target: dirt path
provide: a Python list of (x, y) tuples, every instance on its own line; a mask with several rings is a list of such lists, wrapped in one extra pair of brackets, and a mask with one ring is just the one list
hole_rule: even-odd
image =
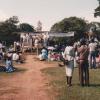
[(46, 91), (47, 87), (46, 85), (47, 81), (43, 74), (42, 74), (40, 70), (47, 67), (47, 65), (46, 64), (42, 62), (36, 61), (32, 58), (34, 58), (33, 55), (28, 55), (27, 58), (26, 63), (21, 65), (17, 65), (17, 69), (19, 66), (19, 68), (26, 69), (26, 70), (21, 72), (21, 71), (13, 73), (5, 74), (4, 72), (4, 75), (0, 76), (0, 81), (1, 79), (0, 86), (0, 100), (54, 100), (49, 98), (51, 97), (47, 94), (47, 92)]

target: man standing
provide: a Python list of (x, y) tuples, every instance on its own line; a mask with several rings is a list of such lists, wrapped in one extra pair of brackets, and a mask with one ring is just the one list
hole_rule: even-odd
[(91, 70), (93, 67), (95, 70), (96, 66), (96, 51), (97, 43), (95, 43), (94, 39), (92, 39), (89, 45), (90, 57), (89, 62), (90, 60), (90, 66)]
[(79, 58), (79, 73), (80, 85), (82, 86), (87, 85), (85, 86), (89, 86), (89, 66), (88, 61), (89, 49), (87, 45), (86, 44), (85, 40), (82, 40), (80, 44), (82, 45), (78, 48)]

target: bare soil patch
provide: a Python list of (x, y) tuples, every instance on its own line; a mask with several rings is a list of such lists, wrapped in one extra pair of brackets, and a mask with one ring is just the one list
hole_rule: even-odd
[(33, 55), (27, 55), (26, 62), (26, 63), (18, 65), (14, 65), (19, 69), (15, 72), (13, 73), (0, 73), (0, 100), (54, 100), (51, 95), (48, 94), (48, 88), (49, 90), (48, 82), (45, 75), (40, 71), (45, 68), (50, 67), (55, 64), (42, 62), (37, 60), (35, 56)]

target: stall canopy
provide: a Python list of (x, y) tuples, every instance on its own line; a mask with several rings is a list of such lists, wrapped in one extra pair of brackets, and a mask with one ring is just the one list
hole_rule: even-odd
[(65, 33), (48, 33), (49, 37), (74, 37), (75, 33), (76, 32), (69, 32)]
[[(38, 35), (45, 34), (49, 37), (74, 37), (75, 33), (76, 32), (71, 31), (73, 32), (61, 33), (57, 33), (47, 32), (35, 33), (30, 33), (30, 35), (35, 36), (33, 35)], [(22, 33), (20, 34), (24, 34), (26, 33)]]

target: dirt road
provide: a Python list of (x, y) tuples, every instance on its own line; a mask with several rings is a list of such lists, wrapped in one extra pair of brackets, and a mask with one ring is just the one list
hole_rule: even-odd
[(16, 65), (16, 67), (20, 69), (20, 68), (24, 70), (19, 70), (18, 72), (10, 73), (4, 73), (0, 75), (0, 100), (52, 100), (54, 99), (50, 99), (50, 97), (47, 92), (46, 90), (48, 87), (46, 85), (47, 81), (45, 77), (41, 72), (40, 70), (47, 67), (47, 65), (45, 63), (38, 61), (34, 59), (33, 55), (29, 55), (28, 54), (27, 59), (25, 64)]

